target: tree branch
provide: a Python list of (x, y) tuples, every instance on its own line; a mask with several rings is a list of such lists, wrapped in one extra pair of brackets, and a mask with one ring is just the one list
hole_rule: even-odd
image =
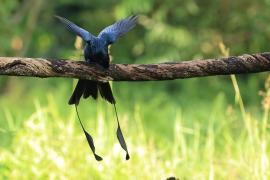
[(99, 81), (133, 81), (166, 80), (180, 79), (187, 78), (208, 76), (221, 75), (252, 73), (262, 72), (270, 70), (270, 52), (265, 53), (261, 53), (250, 55), (234, 56), (227, 58), (199, 60), (153, 64), (111, 64), (109, 69), (106, 70), (99, 66), (94, 64), (88, 65), (86, 62), (54, 59), (34, 58), (10, 57), (0, 57), (0, 75), (17, 76), (21, 76), (40, 77), (44, 78), (51, 77), (60, 77), (84, 79)]

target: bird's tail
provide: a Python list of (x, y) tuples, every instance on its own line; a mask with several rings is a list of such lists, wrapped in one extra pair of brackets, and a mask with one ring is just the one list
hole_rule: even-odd
[(104, 98), (104, 99), (112, 104), (115, 104), (116, 102), (113, 95), (110, 85), (107, 81), (107, 83), (100, 83), (99, 81), (98, 85), (98, 89), (102, 98)]
[(72, 95), (69, 100), (69, 105), (76, 104), (74, 105), (78, 105), (81, 97), (83, 96), (83, 98), (89, 98), (87, 97), (91, 96), (95, 99), (97, 99), (98, 93), (98, 89), (97, 82), (88, 80), (79, 80), (74, 90)]
[(69, 105), (76, 104), (74, 105), (78, 105), (81, 97), (85, 98), (85, 99), (91, 96), (95, 99), (97, 99), (99, 90), (101, 97), (112, 104), (115, 104), (116, 102), (113, 95), (111, 88), (109, 83), (104, 83), (88, 80), (79, 80), (74, 90), (72, 95), (69, 100)]
[(116, 107), (116, 103), (109, 83), (104, 83), (87, 80), (79, 80), (71, 97), (70, 98), (69, 103), (70, 105), (75, 104), (77, 115), (90, 147), (92, 151), (95, 156), (96, 160), (97, 160), (99, 161), (103, 159), (95, 153), (95, 149), (93, 140), (90, 134), (86, 131), (81, 122), (79, 116), (77, 109), (77, 104), (78, 106), (81, 97), (87, 98), (90, 96), (97, 100), (98, 92), (99, 91), (102, 98), (114, 105), (114, 108), (118, 126), (117, 128), (117, 132), (116, 132), (118, 140), (121, 146), (126, 152), (126, 161), (130, 158), (125, 140), (121, 130), (119, 121)]

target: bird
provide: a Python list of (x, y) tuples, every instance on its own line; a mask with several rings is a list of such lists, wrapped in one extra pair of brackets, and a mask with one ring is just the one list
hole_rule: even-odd
[[(86, 62), (90, 64), (95, 63), (101, 66), (105, 69), (108, 69), (110, 65), (109, 47), (113, 44), (122, 36), (128, 32), (136, 26), (138, 18), (138, 16), (134, 15), (127, 17), (116, 22), (106, 27), (96, 36), (95, 36), (83, 28), (79, 26), (67, 19), (63, 17), (56, 15), (55, 17), (69, 30), (76, 35), (82, 38), (85, 43), (84, 50), (84, 58)], [(112, 104), (113, 104), (118, 126), (116, 132), (117, 138), (121, 146), (126, 152), (126, 160), (130, 159), (130, 157), (126, 143), (123, 135), (121, 130), (116, 107), (116, 101), (113, 95), (109, 82), (100, 82), (89, 80), (79, 79), (75, 88), (68, 102), (69, 105), (75, 105), (78, 118), (87, 140), (90, 148), (92, 151), (96, 160), (101, 162), (102, 158), (95, 153), (95, 149), (94, 142), (92, 137), (85, 129), (82, 123), (78, 113), (77, 107), (79, 104), (81, 97), (85, 98), (91, 97), (96, 101), (98, 97), (98, 92), (103, 99)]]

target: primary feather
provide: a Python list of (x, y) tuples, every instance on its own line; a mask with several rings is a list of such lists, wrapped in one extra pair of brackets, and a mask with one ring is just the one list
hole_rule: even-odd
[(93, 35), (84, 29), (78, 26), (72, 22), (65, 18), (58, 16), (54, 16), (57, 18), (65, 25), (65, 27), (74, 33), (79, 36), (85, 41), (91, 41), (94, 37)]
[(98, 37), (102, 38), (108, 43), (106, 44), (111, 44), (113, 43), (120, 37), (129, 31), (133, 28), (134, 28), (137, 22), (137, 16), (131, 16), (124, 19), (120, 20), (113, 24), (105, 28), (99, 33)]

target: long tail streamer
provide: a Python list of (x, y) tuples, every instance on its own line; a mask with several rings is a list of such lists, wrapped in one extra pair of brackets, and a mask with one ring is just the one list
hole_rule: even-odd
[(113, 103), (115, 112), (118, 125), (116, 135), (117, 133), (117, 137), (119, 142), (121, 146), (126, 152), (126, 160), (129, 160), (130, 158), (130, 157), (127, 147), (124, 137), (121, 130), (119, 121), (116, 107), (115, 102), (114, 105)]
[(75, 103), (75, 107), (76, 111), (79, 121), (80, 125), (81, 125), (82, 129), (83, 130), (87, 140), (90, 148), (92, 151), (94, 155), (96, 160), (99, 161), (103, 160), (102, 159), (102, 157), (101, 157), (95, 153), (95, 149), (94, 142), (92, 137), (85, 129), (83, 125), (79, 116), (78, 109), (77, 111), (77, 106)]

